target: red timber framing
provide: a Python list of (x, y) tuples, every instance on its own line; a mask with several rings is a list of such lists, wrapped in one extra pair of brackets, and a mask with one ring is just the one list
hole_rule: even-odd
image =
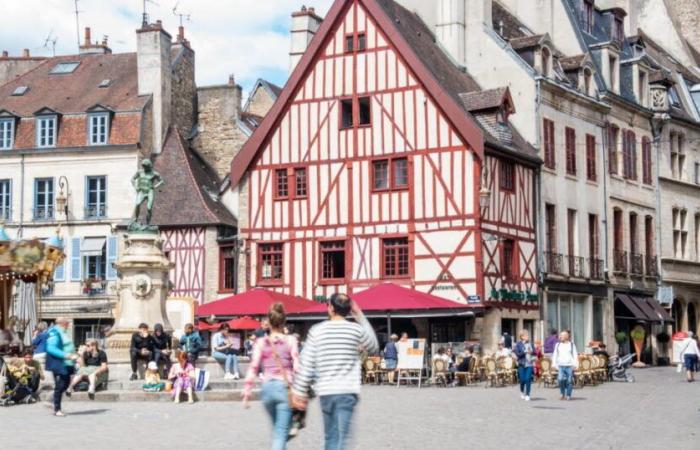
[[(243, 184), (247, 197), (249, 224), (240, 230), (249, 252), (246, 261), (248, 287), (259, 286), (258, 250), (267, 243), (284, 243), (283, 280), (272, 289), (309, 298), (329, 295), (338, 290), (353, 292), (388, 280), (464, 303), (469, 295), (485, 296), (483, 252), (489, 250), (481, 244), (481, 216), (478, 207), (479, 182), (484, 154), (482, 132), (467, 113), (442, 89), (375, 0), (336, 1), (273, 108), (232, 163), (231, 185)], [(520, 281), (535, 290), (534, 229), (531, 188), (535, 175), (515, 164), (515, 185), (507, 206), (494, 206), (494, 210), (503, 210), (501, 219), (489, 216), (484, 223), (515, 239), (518, 255), (522, 255)], [(307, 198), (279, 200), (273, 196), (276, 170), (306, 167)], [(385, 239), (406, 239), (408, 243), (408, 275), (397, 277), (385, 274)], [(401, 160), (406, 159), (408, 182), (406, 188), (374, 190), (373, 161), (388, 160), (387, 171), (404, 170)], [(345, 278), (323, 278), (323, 249), (332, 241), (345, 242)], [(353, 127), (341, 128), (341, 100), (353, 99)], [(358, 99), (370, 98), (370, 125), (359, 125)], [(365, 49), (346, 51), (347, 37), (364, 35)], [(390, 187), (398, 174), (388, 173)]]
[(206, 251), (205, 240), (205, 227), (196, 227), (194, 228), (184, 228), (162, 229), (160, 234), (163, 239), (163, 250), (169, 260), (175, 264), (169, 275), (173, 285), (170, 295), (174, 297), (190, 297), (200, 302), (204, 301), (204, 293), (205, 255)]

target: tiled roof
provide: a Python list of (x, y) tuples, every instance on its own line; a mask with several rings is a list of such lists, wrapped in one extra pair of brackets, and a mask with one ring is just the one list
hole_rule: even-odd
[(459, 94), (463, 107), (468, 111), (472, 112), (499, 107), (503, 103), (504, 97), (508, 88), (502, 87), (493, 89), (481, 91), (477, 91), (466, 93)]
[[(28, 72), (0, 86), (0, 109), (5, 109), (24, 117), (32, 116), (37, 110), (48, 107), (62, 114), (83, 113), (98, 103), (115, 111), (140, 111), (149, 99), (145, 96), (138, 97), (136, 53), (123, 53), (125, 54), (73, 55), (49, 58)], [(60, 62), (76, 62), (80, 63), (72, 73), (60, 74), (50, 74), (51, 70)], [(12, 96), (13, 91), (19, 86), (28, 86), (28, 90), (23, 96)], [(100, 83), (104, 80), (111, 80), (107, 87), (99, 88)]]
[(577, 70), (581, 68), (583, 63), (587, 57), (583, 54), (574, 56), (567, 57), (563, 57), (558, 60), (562, 68), (562, 70), (567, 71)]
[(154, 158), (154, 168), (163, 178), (166, 183), (158, 189), (151, 223), (161, 226), (226, 225), (236, 226), (236, 219), (220, 201), (218, 195), (220, 181), (213, 168), (204, 161), (199, 154), (192, 150), (176, 128), (170, 128), (162, 153)]
[(522, 23), (502, 5), (495, 0), (492, 5), (492, 20), (493, 28), (503, 39), (508, 40), (527, 36), (530, 35), (523, 30), (524, 27)]
[(544, 36), (540, 34), (541, 35), (526, 36), (514, 38), (510, 39), (509, 42), (511, 46), (514, 50), (526, 49), (538, 45)]
[(683, 76), (685, 78), (694, 83), (700, 83), (700, 76), (680, 63), (662, 47), (641, 30), (639, 30), (639, 34), (644, 38), (646, 53), (656, 62), (660, 65), (668, 69), (680, 72)]

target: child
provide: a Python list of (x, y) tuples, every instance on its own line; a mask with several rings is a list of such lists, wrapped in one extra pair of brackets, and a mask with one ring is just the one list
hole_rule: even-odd
[(191, 363), (188, 362), (187, 354), (181, 351), (178, 355), (178, 364), (173, 365), (169, 374), (169, 380), (173, 381), (173, 387), (174, 403), (180, 403), (180, 396), (183, 391), (187, 393), (188, 397), (188, 403), (193, 404), (193, 388), (194, 368)]
[(161, 381), (157, 363), (154, 360), (148, 363), (147, 369), (145, 375), (145, 383), (143, 386), (143, 390), (147, 392), (159, 392), (163, 390), (166, 384)]

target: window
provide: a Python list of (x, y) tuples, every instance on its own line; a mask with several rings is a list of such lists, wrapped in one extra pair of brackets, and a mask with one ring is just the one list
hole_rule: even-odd
[(54, 215), (54, 200), (53, 179), (49, 178), (40, 178), (35, 180), (34, 212), (33, 216), (35, 220), (46, 220), (53, 219)]
[(366, 41), (367, 43), (366, 34), (364, 33), (359, 33), (357, 39), (357, 46), (358, 52), (361, 52), (366, 50)]
[(405, 277), (409, 276), (409, 247), (408, 238), (395, 238), (383, 239), (382, 243), (383, 265), (382, 267), (383, 271), (382, 275), (386, 278), (401, 277)]
[(277, 169), (275, 172), (275, 199), (284, 199), (288, 198), (289, 194), (288, 176), (287, 169)]
[(613, 34), (612, 38), (616, 40), (621, 44), (624, 40), (624, 23), (622, 18), (615, 17), (613, 23)]
[(57, 116), (41, 116), (36, 118), (36, 127), (37, 133), (36, 137), (37, 147), (43, 148), (48, 147), (55, 147), (56, 143), (56, 128)]
[[(571, 330), (571, 339), (578, 348), (585, 348), (587, 343), (591, 340), (587, 335), (588, 328), (595, 329), (591, 323), (594, 319), (586, 306), (586, 299), (578, 297), (561, 295), (549, 294), (547, 304), (547, 323), (548, 329)], [(603, 304), (599, 301), (593, 301), (594, 305), (597, 303)], [(595, 305), (593, 312), (595, 315)]]
[(80, 62), (62, 62), (57, 64), (51, 69), (50, 74), (68, 74), (74, 72), (77, 67), (79, 66)]
[(27, 86), (18, 86), (12, 93), (11, 95), (14, 96), (23, 96), (25, 93), (29, 91), (29, 87)]
[(104, 79), (99, 83), (98, 88), (106, 88), (110, 86), (111, 84), (111, 80), (109, 79)]
[(89, 114), (89, 145), (105, 145), (108, 143), (109, 127), (109, 113), (101, 113), (97, 114)]
[(616, 208), (613, 213), (613, 247), (614, 251), (623, 251), (622, 234), (623, 230), (622, 217), (622, 211)]
[(220, 277), (219, 290), (222, 292), (235, 292), (237, 287), (237, 258), (238, 254), (236, 245), (220, 246)]
[(576, 175), (576, 141), (575, 130), (566, 126), (565, 135), (566, 157), (566, 173), (570, 175)]
[(687, 232), (687, 226), (686, 222), (687, 216), (687, 211), (676, 208), (673, 208), (672, 213), (673, 237), (674, 257), (678, 259), (684, 259), (686, 256)]
[(610, 55), (608, 59), (609, 65), (609, 76), (608, 80), (609, 84), (609, 89), (617, 93), (617, 57)]
[(373, 160), (373, 190), (377, 191), (388, 190), (395, 190), (406, 189), (408, 186), (408, 163), (406, 158), (395, 158), (391, 159)]
[(681, 233), (680, 240), (681, 258), (685, 259), (687, 256), (688, 227), (687, 220), (687, 210), (683, 209), (680, 212), (680, 229)]
[(592, 181), (597, 181), (596, 160), (596, 143), (595, 136), (588, 134), (586, 137), (586, 168), (587, 180)]
[(637, 179), (637, 164), (636, 141), (636, 136), (634, 132), (630, 130), (625, 131), (627, 132), (623, 132), (623, 176), (628, 179), (635, 180)]
[(502, 190), (512, 192), (515, 188), (515, 164), (509, 161), (500, 160), (500, 187)]
[(87, 218), (101, 218), (106, 216), (106, 176), (88, 176), (86, 182), (86, 193), (85, 216)]
[(307, 174), (305, 168), (294, 168), (295, 193), (295, 198), (303, 198), (307, 196)]
[(639, 69), (638, 74), (638, 83), (637, 90), (638, 88), (637, 97), (638, 101), (641, 105), (646, 106), (647, 104), (647, 94), (646, 96), (647, 88), (647, 73)]
[(593, 29), (593, 22), (594, 0), (582, 0), (582, 9), (581, 13), (583, 29), (588, 33), (592, 33)]
[(612, 125), (609, 130), (608, 156), (609, 160), (609, 173), (614, 174), (618, 174), (618, 146), (620, 131), (617, 126)]
[(341, 100), (341, 129), (345, 129), (352, 128), (356, 122), (354, 112), (357, 111), (357, 126), (367, 126), (371, 125), (371, 101), (370, 97), (359, 97), (356, 103), (351, 99), (347, 99)]
[(541, 52), (541, 71), (542, 75), (546, 77), (549, 76), (549, 72), (550, 62), (551, 53), (547, 47), (542, 47)]
[(677, 133), (677, 151), (678, 153), (677, 158), (678, 160), (677, 177), (680, 181), (685, 179), (685, 163), (686, 157), (684, 151), (684, 135)]
[(555, 169), (556, 163), (555, 158), (554, 123), (548, 119), (543, 119), (543, 133), (544, 155), (544, 161), (545, 167), (551, 169)]
[(591, 71), (588, 69), (584, 69), (583, 74), (583, 85), (584, 93), (587, 95), (592, 95), (591, 91), (592, 75)]
[(85, 270), (84, 274), (86, 279), (97, 280), (104, 280), (106, 277), (106, 256), (103, 248), (103, 253), (99, 255), (88, 256), (84, 256), (84, 261), (83, 263)]
[(598, 258), (599, 252), (598, 250), (599, 246), (599, 237), (598, 220), (598, 216), (594, 214), (588, 214), (588, 223), (589, 245), (589, 257), (593, 259)]
[(347, 53), (351, 53), (355, 51), (361, 52), (366, 50), (366, 33), (358, 33), (357, 36), (350, 34), (346, 36), (345, 41), (345, 50)]
[(648, 137), (644, 136), (642, 140), (642, 167), (643, 183), (649, 185), (653, 184), (652, 175), (651, 143)]
[(547, 251), (552, 253), (556, 253), (557, 244), (556, 233), (556, 209), (554, 205), (550, 204), (546, 204), (545, 208), (546, 234), (546, 241)]
[(14, 119), (0, 119), (0, 149), (11, 149), (13, 145), (14, 133)]
[(262, 282), (282, 282), (283, 278), (283, 243), (276, 243), (272, 244), (259, 244), (258, 261), (258, 279)]
[(700, 261), (700, 214), (696, 214), (695, 217), (695, 255), (696, 261)]
[(7, 221), (11, 220), (11, 180), (7, 179), (3, 180), (0, 180), (0, 220)]
[(639, 253), (638, 248), (638, 232), (637, 213), (630, 213), (629, 218), (629, 232), (630, 244), (629, 249), (631, 254), (635, 255)]
[(354, 44), (354, 35), (347, 35), (345, 39), (345, 52), (349, 53), (353, 52), (355, 47)]
[(700, 184), (700, 163), (696, 162), (694, 165), (695, 170), (694, 173), (694, 180), (695, 184)]
[(577, 215), (577, 211), (573, 209), (567, 209), (567, 233), (568, 255), (571, 256), (578, 256), (578, 230)]
[(504, 278), (508, 281), (516, 281), (518, 273), (515, 246), (515, 242), (511, 239), (503, 240), (502, 249), (502, 273)]
[(653, 219), (651, 216), (645, 216), (645, 244), (644, 251), (648, 258), (655, 254), (654, 247), (654, 242)]
[(345, 241), (333, 241), (329, 242), (320, 242), (321, 260), (321, 281), (337, 281), (345, 279)]

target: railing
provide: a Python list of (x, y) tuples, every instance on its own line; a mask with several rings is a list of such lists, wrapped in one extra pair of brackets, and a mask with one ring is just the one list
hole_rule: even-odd
[(568, 261), (568, 272), (569, 276), (579, 278), (585, 278), (584, 269), (584, 257), (572, 256), (570, 255), (567, 257)]
[(98, 218), (102, 218), (106, 217), (106, 205), (102, 204), (100, 205), (88, 205), (85, 209), (85, 218), (90, 219)]
[(53, 281), (50, 281), (41, 287), (41, 296), (43, 297), (52, 296), (54, 293), (54, 287), (55, 285)]
[(601, 280), (604, 278), (603, 272), (604, 266), (604, 261), (601, 259), (589, 258), (589, 267), (590, 279)]
[(642, 254), (630, 253), (630, 273), (634, 275), (644, 275), (644, 255)]
[(107, 281), (100, 279), (86, 279), (83, 283), (83, 294), (90, 296), (104, 294), (107, 290)]
[(549, 252), (544, 252), (545, 262), (545, 270), (547, 273), (563, 275), (564, 274), (563, 267), (563, 255), (561, 254)]
[(54, 218), (54, 209), (53, 205), (49, 206), (35, 207), (33, 211), (33, 216), (34, 220), (50, 220)]
[(658, 277), (658, 261), (657, 256), (647, 256), (646, 259), (646, 275), (650, 277)]
[(614, 271), (620, 273), (627, 273), (628, 269), (628, 264), (627, 251), (613, 250), (613, 263)]

